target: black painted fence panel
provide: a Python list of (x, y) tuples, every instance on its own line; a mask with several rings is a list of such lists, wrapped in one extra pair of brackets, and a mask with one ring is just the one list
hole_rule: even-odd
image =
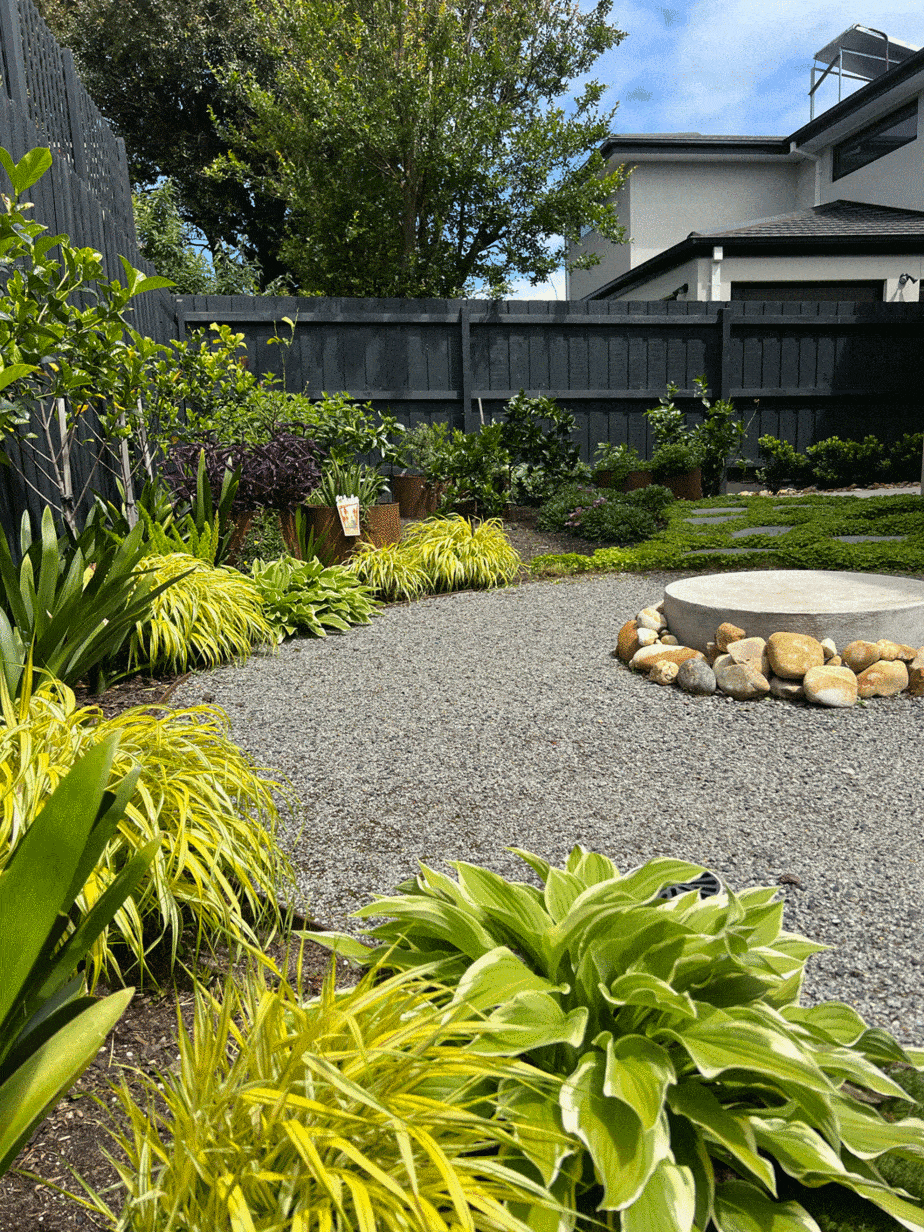
[(705, 375), (712, 398), (730, 398), (749, 428), (743, 452), (756, 460), (758, 437), (766, 433), (788, 439), (799, 449), (830, 435), (858, 438), (872, 431), (886, 441), (924, 427), (924, 409), (918, 373), (924, 346), (924, 303), (894, 304), (739, 302), (734, 303), (384, 300), (302, 298), (184, 297), (175, 302), (185, 332), (223, 321), (244, 335), (251, 370), (262, 376), (280, 372), (279, 347), (266, 344), (275, 333), (288, 337), (284, 316), (296, 323), (286, 366), (286, 388), (312, 396), (342, 391), (394, 413), (406, 424), (441, 421), (469, 430), (500, 412), (517, 390), (554, 396), (575, 415), (582, 456), (589, 460), (598, 442), (629, 443), (646, 453), (652, 444), (643, 410), (656, 404), (671, 382), (679, 387), (677, 402), (694, 424), (704, 413), (695, 393), (694, 378)]

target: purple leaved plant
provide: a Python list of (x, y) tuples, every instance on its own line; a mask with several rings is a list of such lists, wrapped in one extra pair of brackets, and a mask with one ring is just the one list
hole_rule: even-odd
[(199, 454), (204, 451), (206, 477), (215, 500), (219, 495), (226, 470), (240, 470), (240, 479), (232, 508), (235, 513), (253, 512), (260, 509), (293, 510), (304, 503), (308, 496), (319, 484), (324, 451), (312, 440), (297, 432), (298, 425), (284, 424), (269, 442), (258, 444), (224, 444), (211, 440), (172, 446), (164, 472), (165, 477), (178, 496), (187, 500), (195, 499)]

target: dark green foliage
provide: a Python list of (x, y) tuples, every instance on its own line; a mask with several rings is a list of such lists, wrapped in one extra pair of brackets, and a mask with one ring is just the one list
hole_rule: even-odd
[(821, 488), (844, 487), (852, 485), (863, 487), (878, 482), (913, 482), (920, 477), (924, 433), (908, 433), (889, 447), (873, 434), (866, 435), (862, 441), (844, 440), (835, 435), (808, 447), (803, 455), (787, 442), (766, 434), (759, 439), (760, 459), (763, 464), (757, 478), (774, 492), (787, 483), (797, 487), (815, 486)]
[(695, 469), (700, 463), (700, 455), (694, 446), (681, 441), (660, 446), (653, 454), (650, 465), (653, 477), (657, 481), (679, 475)]
[(545, 397), (528, 397), (522, 390), (505, 404), (502, 441), (511, 458), (513, 503), (538, 504), (556, 488), (573, 470), (579, 459), (579, 451), (572, 438), (576, 423), (573, 415), (561, 408), (555, 400)]
[(636, 543), (655, 535), (663, 525), (662, 510), (675, 499), (664, 487), (655, 485), (624, 494), (581, 484), (567, 484), (561, 488), (541, 507), (537, 520), (537, 529), (569, 532), (584, 538), (623, 546)]
[(479, 432), (468, 434), (455, 429), (444, 467), (446, 486), (440, 509), (451, 509), (463, 502), (474, 501), (479, 517), (493, 517), (502, 514), (509, 502), (511, 456), (504, 443), (504, 427), (502, 423), (483, 424)]

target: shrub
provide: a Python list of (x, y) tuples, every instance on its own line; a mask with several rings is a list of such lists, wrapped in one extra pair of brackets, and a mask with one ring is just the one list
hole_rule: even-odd
[(657, 533), (662, 524), (661, 513), (674, 499), (671, 493), (660, 485), (653, 485), (624, 494), (578, 484), (569, 484), (559, 490), (540, 510), (536, 525), (540, 530), (565, 531), (593, 540), (625, 545), (636, 543)]
[[(119, 1098), (129, 1128), (115, 1134), (122, 1158), (115, 1164), (129, 1194), (122, 1219), (96, 1194), (96, 1212), (135, 1232), (157, 1232), (169, 1226), (223, 1232), (276, 1229), (375, 1232), (527, 1232), (541, 1226), (557, 1227), (557, 1203), (533, 1175), (561, 1152), (566, 1138), (558, 1129), (528, 1123), (531, 1109), (556, 1094), (558, 1082), (522, 1064), (468, 1052), (460, 1046), (472, 1027), (437, 1010), (416, 981), (399, 976), (377, 983), (373, 977), (337, 995), (329, 977), (319, 998), (305, 1001), (299, 966), (295, 986), (258, 972), (226, 984), (221, 1000), (197, 990), (192, 1034), (181, 1028), (177, 1071), (137, 1078), (146, 1094), (146, 1106), (139, 1106), (124, 1083)], [(485, 1105), (486, 1085), (504, 1088), (504, 1104)]]
[(914, 482), (921, 478), (922, 456), (924, 449), (924, 433), (906, 433), (890, 447), (887, 462), (887, 469), (885, 477), (896, 482)]
[(60, 781), (0, 872), (0, 1178), (40, 1121), (86, 1067), (131, 999), (133, 989), (125, 989), (98, 1001), (86, 995), (84, 976), (74, 974), (89, 948), (144, 876), (155, 850), (154, 844), (138, 852), (115, 877), (106, 900), (99, 903), (80, 929), (64, 935), (76, 897), (114, 831), (137, 778), (137, 771), (108, 792), (116, 740), (111, 738), (84, 755)]
[(808, 447), (805, 452), (808, 463), (811, 468), (812, 482), (819, 487), (842, 487), (852, 485), (865, 486), (881, 479), (884, 475), (887, 456), (880, 441), (873, 435), (867, 435), (862, 442), (841, 440), (838, 436), (833, 436)]
[(164, 556), (150, 556), (147, 561), (154, 583), (173, 582), (169, 589), (155, 597), (149, 616), (135, 625), (129, 648), (129, 664), (183, 672), (190, 664), (211, 666), (236, 658), (246, 658), (255, 645), (275, 642), (276, 638), (273, 628), (264, 615), (259, 591), (252, 581), (232, 568), (214, 566), (181, 552)]
[(776, 492), (784, 482), (791, 483), (797, 487), (807, 486), (811, 480), (811, 466), (805, 455), (799, 454), (790, 443), (776, 438), (770, 435), (764, 435), (758, 439), (759, 455), (762, 466), (758, 471), (758, 481), (767, 486), (771, 491)]
[(264, 615), (280, 637), (300, 633), (318, 637), (326, 636), (329, 629), (343, 631), (356, 624), (368, 624), (377, 609), (370, 588), (362, 584), (355, 575), (341, 565), (325, 567), (317, 558), (299, 562), (288, 555), (266, 562), (256, 559), (251, 567), (251, 578), (262, 600)]
[(179, 498), (190, 500), (195, 498), (200, 457), (204, 456), (205, 472), (214, 502), (218, 503), (227, 471), (239, 473), (238, 485), (233, 498), (233, 510), (237, 513), (252, 512), (259, 509), (291, 510), (304, 502), (320, 481), (323, 453), (317, 444), (303, 435), (297, 425), (280, 425), (269, 442), (255, 444), (229, 444), (208, 440), (172, 446), (163, 472)]
[(655, 482), (693, 470), (700, 464), (700, 456), (694, 445), (679, 441), (661, 446), (653, 453), (650, 466)]
[[(83, 917), (99, 902), (133, 855), (155, 842), (156, 851), (149, 875), (135, 899), (116, 914), (112, 933), (141, 962), (150, 946), (165, 938), (175, 960), (185, 923), (194, 923), (198, 942), (254, 938), (249, 920), (275, 915), (278, 888), (289, 875), (289, 866), (274, 840), (278, 814), (271, 792), (281, 785), (259, 774), (250, 759), (228, 739), (228, 718), (216, 707), (133, 709), (106, 721), (95, 708), (78, 709), (72, 691), (53, 681), (14, 705), (6, 698), (0, 730), (0, 868), (32, 825), (48, 795), (84, 753), (116, 734), (120, 738), (109, 779), (114, 785), (136, 767), (140, 774), (116, 832), (76, 900)], [(93, 969), (118, 972), (120, 963), (111, 937), (102, 936), (89, 953)]]
[(594, 472), (606, 471), (611, 475), (610, 486), (615, 490), (620, 490), (631, 472), (642, 468), (642, 460), (636, 448), (622, 444), (617, 446), (609, 442), (599, 442), (596, 447), (593, 462)]
[(569, 1172), (570, 1204), (587, 1213), (620, 1211), (622, 1228), (706, 1228), (711, 1218), (719, 1229), (813, 1228), (812, 1220), (797, 1202), (778, 1202), (777, 1170), (809, 1186), (839, 1185), (886, 1212), (907, 1228), (924, 1228), (924, 1207), (888, 1186), (875, 1162), (888, 1153), (911, 1157), (924, 1152), (924, 1121), (911, 1118), (890, 1123), (860, 1094), (904, 1098), (884, 1065), (913, 1061), (887, 1032), (868, 1028), (853, 1008), (836, 1002), (804, 1007), (797, 1004), (807, 957), (824, 948), (781, 929), (783, 907), (776, 887), (748, 889), (737, 896), (699, 866), (659, 858), (623, 876), (606, 857), (576, 847), (561, 870), (528, 853), (518, 852), (539, 879), (540, 886), (508, 881), (485, 868), (456, 862), (456, 881), (423, 866), (419, 876), (355, 914), (388, 919), (369, 930), (377, 943), (371, 954), (354, 939), (308, 934), (359, 960), (411, 972), (455, 988), (448, 1005), (484, 1013), (488, 1026), (473, 1039), (472, 1050), (522, 1057), (564, 1080), (557, 1106), (564, 1126), (582, 1142), (581, 1157)]
[(511, 488), (514, 503), (539, 504), (571, 473), (579, 458), (579, 451), (571, 437), (577, 425), (573, 415), (561, 407), (554, 399), (543, 396), (528, 397), (522, 389), (506, 403), (502, 421), (502, 443), (511, 458)]

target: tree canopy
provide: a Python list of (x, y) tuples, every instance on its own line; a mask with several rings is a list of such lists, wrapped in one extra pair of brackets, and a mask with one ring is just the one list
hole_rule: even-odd
[(38, 0), (40, 10), (59, 42), (73, 50), (80, 79), (114, 130), (125, 140), (131, 178), (135, 191), (154, 188), (164, 176), (171, 180), (177, 209), (184, 220), (203, 233), (214, 259), (223, 248), (239, 251), (246, 262), (258, 264), (266, 281), (287, 273), (278, 258), (286, 209), (282, 201), (251, 190), (235, 178), (208, 176), (206, 168), (227, 149), (216, 125), (238, 121), (239, 98), (223, 86), (219, 74), (231, 64), (245, 65), (259, 76), (262, 71), (250, 0)]
[(585, 77), (600, 54), (625, 36), (607, 21), (611, 0), (602, 0), (586, 13), (568, 0), (266, 0), (252, 13), (263, 65), (273, 64), (271, 79), (242, 64), (223, 79), (241, 100), (237, 120), (220, 126), (232, 153), (217, 165), (234, 171), (249, 188), (284, 201), (288, 216), (280, 254), (305, 289), (329, 295), (453, 297), (478, 287), (500, 295), (517, 276), (540, 283), (565, 262), (568, 244), (588, 225), (615, 242), (624, 239), (610, 200), (621, 173), (605, 174), (598, 148), (609, 133), (613, 111), (600, 110), (603, 85), (589, 81), (566, 106), (562, 101), (571, 81)]

